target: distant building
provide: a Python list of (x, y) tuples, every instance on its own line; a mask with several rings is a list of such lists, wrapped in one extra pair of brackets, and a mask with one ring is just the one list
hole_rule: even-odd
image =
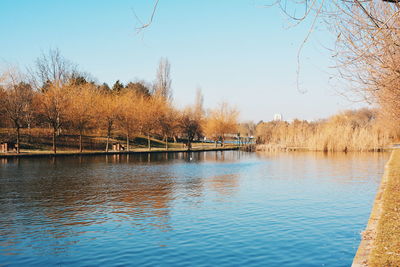
[(274, 119), (272, 120), (277, 121), (282, 121), (283, 119), (281, 114), (275, 114), (274, 117)]

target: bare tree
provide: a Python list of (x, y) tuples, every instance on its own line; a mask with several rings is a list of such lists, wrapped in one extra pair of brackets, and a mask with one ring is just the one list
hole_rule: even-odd
[(202, 133), (202, 128), (201, 121), (199, 120), (193, 107), (188, 107), (183, 110), (179, 119), (179, 125), (181, 130), (181, 134), (186, 138), (187, 142), (187, 150), (191, 150), (192, 146), (192, 142), (193, 142), (196, 136), (200, 136)]
[(236, 108), (229, 106), (229, 104), (225, 102), (221, 102), (215, 109), (210, 110), (207, 120), (206, 127), (206, 134), (210, 137), (216, 141), (220, 139), (222, 142), (221, 146), (224, 146), (224, 142), (227, 134), (237, 134), (239, 112)]
[(204, 116), (204, 97), (202, 93), (201, 88), (197, 88), (196, 93), (196, 95), (194, 107), (196, 115), (202, 120)]
[(72, 84), (68, 87), (68, 99), (69, 104), (66, 108), (66, 112), (69, 123), (79, 132), (79, 151), (82, 152), (83, 150), (83, 141), (82, 139), (84, 131), (92, 124), (95, 117), (95, 99), (96, 99), (95, 92), (95, 86), (89, 83), (87, 83), (78, 85)]
[(77, 72), (75, 65), (61, 55), (60, 51), (57, 49), (50, 49), (47, 54), (43, 53), (35, 62), (35, 68), (29, 70), (32, 82), (35, 88), (42, 92), (39, 96), (39, 106), (40, 112), (45, 119), (50, 125), (53, 130), (53, 153), (57, 152), (56, 144), (57, 134), (61, 127), (67, 120), (66, 110), (67, 110), (69, 98), (68, 85), (70, 88), (72, 84), (77, 85), (82, 79), (87, 80), (84, 75)]
[(97, 113), (102, 115), (97, 118), (97, 125), (104, 129), (105, 128), (107, 132), (106, 147), (106, 152), (110, 151), (109, 150), (109, 141), (117, 119), (118, 115), (118, 104), (116, 95), (110, 92), (106, 91), (102, 91), (98, 96), (97, 94), (97, 101), (96, 99), (97, 104), (95, 108)]
[(158, 111), (158, 115), (157, 117), (158, 121), (157, 123), (160, 135), (164, 138), (165, 142), (165, 149), (168, 150), (168, 138), (173, 137), (173, 135), (177, 129), (178, 127), (178, 119), (177, 115), (178, 111), (172, 107), (169, 103), (163, 102), (159, 107)]
[(140, 20), (136, 14), (137, 13), (134, 13), (137, 19), (140, 23), (141, 25), (138, 27), (136, 29), (138, 33), (142, 30), (150, 26), (152, 23), (155, 16), (155, 15), (159, 1), (160, 0), (155, 0), (151, 15), (148, 21), (149, 22), (144, 23)]
[(41, 113), (45, 120), (51, 127), (53, 131), (52, 136), (53, 134), (52, 140), (53, 152), (56, 153), (57, 151), (57, 132), (66, 121), (67, 119), (66, 112), (69, 102), (68, 94), (65, 89), (55, 85), (51, 85), (43, 92), (39, 96), (40, 101), (39, 102), (40, 113)]
[(22, 76), (16, 71), (11, 69), (5, 74), (6, 80), (1, 88), (3, 89), (2, 96), (0, 100), (0, 103), (5, 113), (7, 118), (12, 122), (14, 127), (16, 131), (16, 149), (17, 153), (20, 153), (20, 130), (26, 123), (26, 114), (31, 114), (33, 96), (33, 92), (31, 87), (28, 83), (24, 82)]
[(159, 62), (159, 63), (156, 76), (156, 80), (154, 84), (154, 93), (152, 94), (157, 95), (162, 97), (167, 101), (171, 101), (172, 99), (172, 92), (171, 85), (172, 81), (170, 76), (170, 72), (171, 66), (167, 58), (161, 58)]
[(138, 103), (139, 109), (138, 113), (139, 121), (139, 126), (142, 133), (147, 136), (148, 149), (151, 150), (151, 141), (150, 137), (153, 133), (157, 131), (158, 123), (159, 118), (162, 113), (162, 106), (165, 101), (163, 97), (156, 95), (150, 97), (146, 97), (142, 95), (138, 95)]
[(119, 128), (125, 133), (126, 137), (126, 151), (130, 151), (130, 140), (132, 133), (138, 130), (139, 126), (139, 112), (138, 97), (136, 93), (130, 90), (128, 90), (117, 96), (117, 100), (118, 104), (118, 111), (117, 120)]
[(36, 88), (40, 89), (44, 89), (51, 84), (55, 86), (61, 87), (65, 84), (77, 73), (76, 69), (77, 67), (73, 63), (62, 56), (59, 49), (51, 49), (46, 53), (42, 53), (42, 55), (36, 59), (35, 64), (35, 68), (29, 70), (31, 76), (32, 82)]
[[(398, 50), (400, 43), (400, 2), (395, 0), (364, 1), (358, 0), (347, 1), (343, 0), (334, 0), (330, 1), (322, 0), (305, 1), (279, 0), (272, 3), (279, 5), (288, 16), (300, 22), (306, 18), (312, 16), (314, 21), (319, 19), (324, 20), (337, 37), (333, 53), (340, 79), (344, 79), (349, 85), (343, 93), (354, 101), (363, 101), (380, 107), (380, 111), (387, 120), (387, 125), (400, 125), (400, 92), (398, 86), (400, 82), (400, 56)], [(300, 16), (295, 16), (289, 11), (290, 7), (294, 8), (303, 5), (305, 12)]]

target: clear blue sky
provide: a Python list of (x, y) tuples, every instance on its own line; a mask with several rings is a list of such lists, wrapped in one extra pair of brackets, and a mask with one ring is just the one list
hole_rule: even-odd
[(120, 0), (116, 1), (94, 0), (0, 0), (0, 61), (17, 65), (22, 69), (31, 64), (43, 52), (51, 48), (59, 48), (63, 55), (79, 65), (80, 69), (91, 73), (100, 82), (106, 82), (111, 85), (118, 79), (124, 82), (140, 79), (153, 81), (159, 57), (167, 57), (171, 62), (175, 103), (180, 106), (193, 102), (197, 86), (201, 87), (205, 97), (205, 107), (211, 107), (222, 101), (227, 101), (240, 108), (242, 120), (271, 120), (275, 113), (282, 113), (285, 119), (299, 118), (304, 119), (314, 119), (324, 117), (343, 109), (354, 108), (353, 104), (338, 96), (329, 81), (330, 54), (322, 45), (331, 45), (331, 34), (322, 30), (316, 32), (306, 46), (302, 58), (301, 76), (302, 86), (308, 93), (302, 94), (296, 89), (296, 53), (309, 28), (309, 22), (288, 30), (289, 23), (277, 8), (259, 8), (263, 1), (245, 0), (184, 0), (161, 0), (153, 24), (139, 35), (134, 31), (138, 24), (132, 9), (145, 21), (151, 14), (153, 0)]

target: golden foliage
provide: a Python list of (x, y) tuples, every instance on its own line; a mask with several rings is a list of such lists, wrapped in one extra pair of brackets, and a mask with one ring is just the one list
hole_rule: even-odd
[(227, 103), (223, 102), (218, 105), (217, 108), (210, 110), (205, 124), (205, 133), (207, 137), (216, 141), (221, 140), (223, 144), (227, 134), (237, 134), (238, 130), (238, 122), (239, 112), (236, 108), (232, 107)]

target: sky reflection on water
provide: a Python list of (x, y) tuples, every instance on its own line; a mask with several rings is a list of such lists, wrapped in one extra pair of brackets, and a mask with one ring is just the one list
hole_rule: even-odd
[(0, 166), (0, 265), (122, 265), (167, 266), (210, 265), (237, 266), (241, 265), (296, 266), (349, 266), (357, 248), (360, 237), (359, 233), (365, 226), (388, 154), (382, 153), (338, 153), (334, 154), (312, 153), (277, 153), (207, 152), (199, 153), (125, 155), (24, 159), (2, 159)]

